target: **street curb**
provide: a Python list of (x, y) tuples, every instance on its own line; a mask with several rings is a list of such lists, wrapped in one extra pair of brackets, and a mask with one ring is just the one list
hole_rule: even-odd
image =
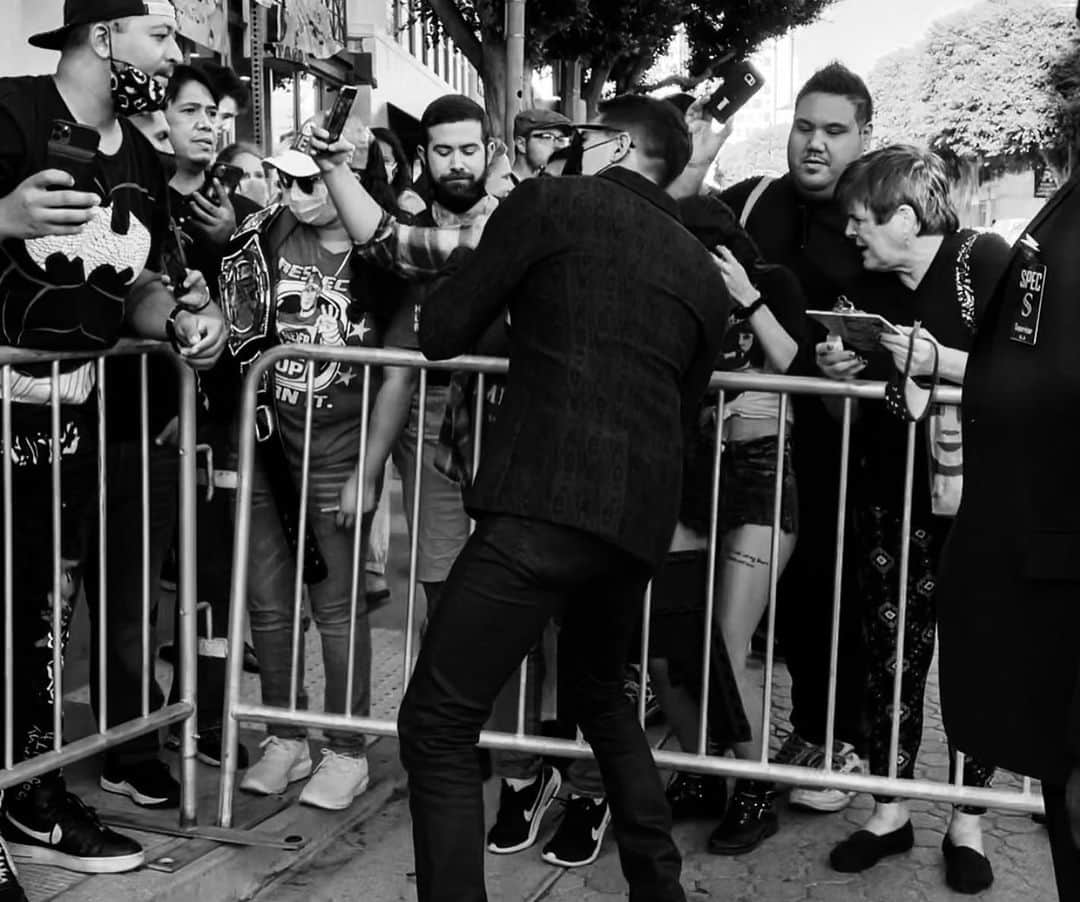
[(304, 846), (296, 852), (262, 847), (222, 845), (173, 874), (147, 870), (131, 874), (96, 878), (53, 897), (53, 902), (158, 902), (249, 902), (282, 877), (303, 867), (341, 836), (375, 815), (406, 787), (406, 775), (398, 760), (396, 741), (380, 741), (367, 748), (373, 783), (359, 800), (344, 812), (329, 812), (295, 804), (257, 825), (257, 830), (281, 836), (298, 835), (305, 837)]

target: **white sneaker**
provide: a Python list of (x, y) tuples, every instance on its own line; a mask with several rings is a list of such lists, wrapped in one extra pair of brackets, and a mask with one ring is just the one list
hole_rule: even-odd
[(368, 788), (369, 780), (368, 763), (365, 756), (350, 756), (323, 749), (322, 759), (308, 783), (300, 794), (299, 801), (304, 804), (329, 810), (343, 810)]
[(259, 746), (265, 750), (260, 760), (248, 768), (240, 785), (241, 790), (262, 795), (271, 795), (283, 793), (291, 782), (306, 778), (312, 771), (312, 763), (306, 739), (290, 740), (270, 735)]
[[(792, 807), (819, 812), (831, 813), (842, 810), (850, 804), (856, 796), (856, 792), (838, 789), (821, 789), (801, 787), (795, 787), (790, 792), (789, 803)], [(835, 740), (833, 749), (832, 772), (845, 775), (864, 772), (861, 760), (851, 744)], [(818, 746), (818, 750), (800, 763), (804, 766), (817, 769), (822, 767), (824, 762), (824, 749)]]

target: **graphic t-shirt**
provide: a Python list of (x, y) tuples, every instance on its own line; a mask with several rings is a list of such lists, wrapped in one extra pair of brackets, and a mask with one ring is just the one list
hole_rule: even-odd
[[(105, 349), (116, 341), (123, 323), (124, 301), (134, 280), (146, 268), (158, 270), (162, 245), (169, 224), (164, 174), (151, 144), (129, 123), (121, 118), (122, 144), (115, 155), (97, 154), (95, 182), (103, 202), (78, 236), (48, 236), (24, 241), (12, 239), (0, 243), (0, 344), (51, 350)], [(27, 177), (46, 168), (47, 150), (53, 119), (74, 120), (50, 75), (0, 79), (0, 195), (7, 195)]]
[[(344, 347), (381, 347), (383, 334), (375, 319), (359, 298), (361, 311), (354, 321), (348, 317), (352, 271), (351, 251), (331, 252), (320, 244), (314, 229), (299, 225), (286, 239), (277, 254), (278, 279), (273, 289), (279, 342)], [(311, 467), (326, 467), (355, 461), (358, 457), (363, 399), (363, 366), (332, 361), (314, 363)], [(298, 466), (302, 458), (307, 390), (307, 360), (281, 360), (274, 369), (274, 393), (281, 437), (291, 461)], [(370, 398), (374, 399), (379, 368), (373, 366)]]

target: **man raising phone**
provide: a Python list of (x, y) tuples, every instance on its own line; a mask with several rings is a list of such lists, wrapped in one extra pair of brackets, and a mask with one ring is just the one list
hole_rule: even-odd
[[(0, 79), (0, 344), (51, 351), (91, 351), (111, 346), (126, 326), (143, 337), (172, 338), (177, 350), (194, 367), (210, 365), (220, 352), (225, 336), (220, 312), (212, 306), (196, 314), (182, 309), (157, 272), (167, 225), (165, 178), (152, 147), (122, 115), (160, 107), (161, 91), (154, 77), (167, 74), (180, 59), (172, 3), (156, 0), (66, 0), (62, 27), (30, 38), (33, 45), (62, 52), (56, 75)], [(53, 647), (65, 645), (84, 555), (79, 539), (94, 497), (96, 417), (84, 404), (94, 386), (94, 365), (64, 361), (60, 378), (60, 444), (51, 442), (49, 365), (19, 366), (13, 378), (12, 439), (10, 446), (15, 523), (13, 557), (14, 675), (13, 748), (5, 749), (5, 763), (33, 758), (54, 748), (53, 708), (56, 676), (52, 671)], [(136, 868), (144, 861), (140, 844), (109, 829), (66, 786), (58, 771), (7, 788), (0, 828), (15, 857), (91, 873), (114, 873)], [(86, 137), (89, 129), (97, 133), (96, 149), (78, 191), (70, 173), (49, 165), (50, 135)], [(52, 498), (51, 457), (61, 455), (61, 586), (59, 634), (53, 628)], [(1, 847), (0, 899), (23, 900), (6, 849)], [(72, 126), (54, 130), (57, 119)]]

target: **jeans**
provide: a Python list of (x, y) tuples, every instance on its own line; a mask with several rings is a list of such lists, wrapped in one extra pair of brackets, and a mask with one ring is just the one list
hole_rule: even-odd
[(685, 895), (679, 883), (681, 857), (670, 836), (671, 816), (649, 746), (622, 688), (624, 671), (651, 567), (608, 543), (580, 531), (530, 519), (494, 514), (481, 518), (448, 577), (442, 599), (431, 620), (398, 720), (401, 757), (408, 774), (419, 902), (484, 902), (484, 819), (480, 766), (473, 748), (500, 689), (539, 640), (549, 619), (561, 616), (568, 684), (574, 686), (570, 715), (579, 723), (599, 762), (631, 902), (683, 902)]
[(1051, 850), (1059, 898), (1063, 902), (1069, 902), (1080, 898), (1080, 849), (1073, 841), (1071, 833), (1068, 813), (1065, 806), (1065, 787), (1044, 784), (1042, 790), (1046, 811)]
[[(142, 684), (144, 667), (149, 668), (149, 711), (160, 709), (165, 699), (154, 675), (154, 635), (161, 568), (177, 525), (178, 458), (176, 448), (150, 445), (148, 466), (150, 503), (146, 522), (149, 538), (149, 557), (151, 637), (148, 662), (142, 660), (142, 629), (143, 573), (141, 548), (143, 523), (141, 452), (139, 442), (119, 442), (107, 447), (106, 540), (106, 588), (107, 720), (110, 727), (142, 716)], [(91, 698), (93, 709), (100, 711), (98, 641), (100, 610), (97, 521), (95, 516), (87, 563), (85, 588), (91, 622)], [(160, 747), (158, 732), (154, 730), (107, 751), (107, 764), (122, 766), (156, 756)]]
[[(81, 581), (86, 545), (86, 532), (95, 497), (96, 469), (94, 442), (95, 424), (80, 411), (61, 406), (61, 497), (60, 528), (61, 590), (59, 634), (53, 628), (53, 553), (51, 456), (47, 406), (13, 405), (12, 474), (13, 518), (12, 550), (13, 684), (13, 760), (19, 763), (54, 749), (54, 703), (58, 696), (53, 664), (53, 648), (59, 645), (62, 657), (67, 645), (72, 614)], [(63, 787), (58, 771), (10, 788), (7, 803), (24, 798), (40, 786)], [(0, 642), (0, 674), (7, 651)], [(0, 715), (5, 714), (0, 693)]]
[[(290, 707), (295, 568), (295, 556), (289, 547), (281, 527), (276, 506), (265, 479), (256, 462), (253, 484), (249, 552), (248, 606), (253, 643), (259, 661), (263, 705), (286, 709)], [(321, 512), (323, 508), (338, 506), (340, 490), (355, 467), (351, 462), (332, 469), (316, 470), (309, 474), (308, 521), (317, 538), (329, 572), (325, 580), (309, 587), (310, 608), (321, 637), (325, 685), (325, 713), (346, 713), (354, 532), (337, 527), (336, 512)], [(354, 716), (368, 716), (370, 708), (371, 640), (365, 594), (363, 541), (359, 561), (357, 613), (354, 629), (353, 693), (349, 712)], [(365, 737), (357, 732), (326, 730), (328, 747), (337, 753), (357, 756), (365, 751)], [(301, 635), (296, 708), (306, 711), (308, 701), (304, 683), (304, 641)], [(269, 734), (285, 739), (306, 738), (306, 728), (284, 724), (270, 725)], [(371, 517), (364, 517), (365, 540)]]

